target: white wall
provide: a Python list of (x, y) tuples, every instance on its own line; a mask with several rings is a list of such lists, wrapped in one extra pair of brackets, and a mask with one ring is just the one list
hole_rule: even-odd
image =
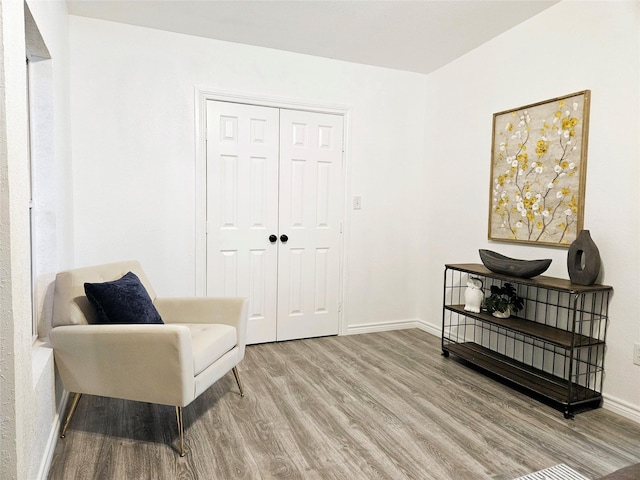
[(25, 38), (22, 5), (3, 2), (0, 6), (1, 60), (0, 71), (2, 88), (0, 92), (1, 111), (0, 124), (0, 244), (0, 337), (3, 341), (0, 357), (0, 405), (2, 421), (0, 425), (0, 446), (4, 454), (0, 457), (0, 470), (16, 478), (20, 472), (27, 472), (26, 459), (19, 453), (27, 439), (28, 417), (16, 407), (29, 398), (27, 385), (19, 378), (28, 363), (28, 346), (30, 329), (29, 298), (23, 294), (29, 291), (29, 273), (18, 266), (28, 257), (28, 242), (25, 249), (24, 240), (28, 235), (28, 219), (20, 211), (28, 202), (28, 184), (25, 180), (26, 167), (24, 163), (27, 133), (24, 112), (26, 111), (24, 77), (24, 46)]
[[(55, 210), (56, 260), (59, 268), (126, 258), (141, 258), (161, 295), (192, 294), (195, 288), (195, 175), (194, 86), (352, 106), (346, 196), (362, 195), (362, 211), (347, 210), (345, 317), (352, 331), (391, 327), (419, 317), (425, 326), (440, 329), (442, 264), (477, 260), (477, 248), (491, 248), (519, 258), (554, 258), (549, 274), (567, 278), (564, 249), (486, 242), (486, 225), (492, 113), (583, 89), (592, 90), (591, 121), (585, 223), (599, 247), (604, 262), (603, 282), (614, 286), (605, 388), (606, 406), (640, 421), (639, 367), (631, 365), (632, 342), (640, 341), (639, 303), (637, 294), (640, 236), (638, 229), (639, 143), (639, 83), (640, 11), (636, 2), (563, 2), (427, 77), (74, 17), (70, 18), (72, 108), (69, 112), (67, 21), (65, 2), (28, 2), (52, 56), (55, 168), (58, 195)], [(24, 208), (27, 189), (24, 119), (22, 2), (2, 2), (2, 64), (5, 116), (0, 123), (0, 297), (2, 347), (0, 351), (1, 471), (8, 478), (31, 478), (45, 466), (57, 419), (50, 359), (30, 347), (27, 225)], [(73, 137), (70, 142), (68, 115), (72, 115)]]
[[(0, 352), (0, 437), (2, 453), (0, 457), (0, 477), (10, 479), (36, 479), (46, 471), (47, 453), (51, 450), (57, 417), (53, 360), (50, 349), (32, 344), (29, 223), (29, 186), (25, 50), (24, 5), (22, 1), (0, 2), (2, 92), (0, 96), (2, 117), (0, 121), (0, 243), (0, 315), (0, 337), (2, 341)], [(55, 179), (56, 185), (48, 190), (47, 220), (38, 219), (39, 224), (49, 223), (55, 227), (44, 229), (57, 249), (43, 248), (40, 257), (42, 264), (55, 271), (58, 267), (58, 258), (70, 259), (72, 251), (64, 240), (69, 237), (71, 205), (59, 204), (56, 192), (71, 192), (71, 185), (64, 173), (70, 162), (68, 155), (68, 113), (67, 12), (65, 3), (29, 1), (29, 6), (42, 37), (55, 61), (48, 70), (52, 98), (48, 109), (54, 126), (51, 135), (53, 154), (47, 159), (55, 164)]]
[(242, 45), (73, 16), (70, 16), (72, 148), (74, 171), (74, 214), (76, 266), (133, 258), (140, 259), (159, 295), (188, 295), (194, 293), (196, 243), (194, 90), (196, 86), (312, 102), (350, 105), (351, 128), (349, 142), (347, 194), (362, 196), (362, 211), (347, 210), (345, 316), (350, 327), (417, 319), (417, 293), (415, 255), (418, 247), (420, 172), (423, 153), (425, 76)]
[[(632, 344), (640, 339), (639, 302), (635, 290), (639, 280), (639, 197), (639, 85), (640, 10), (636, 2), (561, 3), (427, 77), (85, 19), (71, 17), (71, 87), (73, 91), (73, 143), (70, 143), (67, 24), (65, 3), (29, 0), (29, 6), (52, 56), (56, 206), (47, 213), (54, 216), (56, 252), (47, 251), (46, 263), (61, 268), (124, 258), (141, 258), (161, 295), (191, 294), (194, 290), (195, 234), (194, 85), (319, 102), (346, 104), (352, 106), (347, 196), (362, 195), (363, 211), (347, 210), (345, 312), (351, 331), (366, 331), (370, 323), (386, 328), (418, 317), (428, 326), (439, 329), (442, 269), (445, 262), (477, 261), (477, 248), (492, 248), (522, 258), (553, 257), (550, 274), (566, 278), (566, 250), (486, 242), (491, 119), (494, 112), (587, 88), (592, 90), (591, 120), (585, 224), (600, 247), (604, 265), (603, 282), (614, 286), (607, 356), (606, 406), (640, 421), (639, 367), (631, 365)], [(34, 478), (43, 473), (54, 439), (57, 417), (51, 356), (32, 348), (29, 295), (26, 149), (24, 69), (24, 37), (21, 2), (0, 2), (1, 61), (3, 116), (0, 120), (0, 324), (0, 445), (2, 478)]]
[(426, 148), (423, 238), (427, 247), (421, 261), (423, 275), (420, 283), (426, 293), (420, 307), (420, 317), (439, 326), (443, 263), (479, 262), (478, 248), (488, 248), (516, 258), (553, 258), (548, 274), (568, 279), (565, 249), (487, 241), (487, 226), (492, 125), (493, 113), (586, 89), (591, 90), (591, 111), (584, 224), (599, 248), (603, 265), (602, 283), (613, 286), (606, 359), (605, 405), (640, 422), (640, 367), (632, 364), (633, 343), (640, 341), (640, 305), (638, 296), (640, 235), (637, 209), (639, 204), (639, 74), (639, 4), (635, 2), (580, 2), (566, 1), (556, 5), (428, 76), (428, 118), (425, 130)]

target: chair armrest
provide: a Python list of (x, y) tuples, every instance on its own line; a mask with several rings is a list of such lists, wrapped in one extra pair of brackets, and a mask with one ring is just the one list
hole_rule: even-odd
[(158, 297), (154, 300), (154, 304), (165, 323), (183, 323), (187, 324), (202, 323), (212, 323), (225, 324), (237, 327), (242, 320), (246, 299), (237, 297), (179, 297), (167, 298)]
[(76, 325), (55, 327), (50, 332), (50, 339), (54, 352), (56, 363), (66, 391), (154, 403), (179, 406), (185, 406), (193, 400), (195, 394), (194, 371), (190, 332), (186, 326), (175, 325), (149, 324), (137, 325)]
[(246, 342), (246, 335), (248, 311), (248, 299), (240, 297), (183, 297), (163, 298), (159, 297), (153, 301), (165, 324), (180, 323), (188, 324), (201, 323), (213, 323), (230, 325), (236, 327), (238, 338), (238, 344), (241, 348), (243, 355)]

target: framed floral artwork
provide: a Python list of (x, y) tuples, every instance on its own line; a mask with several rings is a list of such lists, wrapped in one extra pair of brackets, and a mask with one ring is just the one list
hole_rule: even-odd
[(493, 119), (489, 224), (488, 239), (493, 240), (569, 247), (583, 227), (590, 95), (589, 89), (568, 95), (494, 114)]

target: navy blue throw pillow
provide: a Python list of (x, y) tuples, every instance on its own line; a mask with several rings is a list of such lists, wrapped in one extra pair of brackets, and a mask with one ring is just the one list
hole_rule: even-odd
[(84, 287), (87, 298), (97, 311), (98, 323), (107, 324), (164, 324), (149, 295), (137, 276), (133, 272), (129, 272), (119, 279), (102, 283), (85, 283)]

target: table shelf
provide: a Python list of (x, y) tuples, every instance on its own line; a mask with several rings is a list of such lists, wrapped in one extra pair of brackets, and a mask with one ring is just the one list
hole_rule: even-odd
[[(444, 279), (442, 335), (442, 351), (445, 356), (450, 354), (490, 375), (542, 399), (547, 400), (561, 408), (568, 419), (582, 409), (598, 407), (601, 403), (609, 300), (612, 288), (605, 285), (582, 286), (573, 284), (568, 280), (545, 276), (523, 279), (491, 272), (480, 264), (446, 264)], [(470, 278), (481, 280), (487, 295), (493, 285), (502, 286), (506, 283), (512, 284), (524, 301), (524, 307), (517, 317), (497, 318), (484, 311), (476, 313), (465, 310), (464, 301), (466, 286)]]
[(574, 334), (570, 331), (565, 330), (514, 316), (505, 319), (495, 317), (485, 312), (477, 313), (472, 313), (464, 310), (464, 305), (447, 305), (445, 308), (463, 315), (485, 322), (499, 326), (520, 334), (530, 336), (564, 348), (579, 347), (603, 344), (603, 340), (579, 334)]

